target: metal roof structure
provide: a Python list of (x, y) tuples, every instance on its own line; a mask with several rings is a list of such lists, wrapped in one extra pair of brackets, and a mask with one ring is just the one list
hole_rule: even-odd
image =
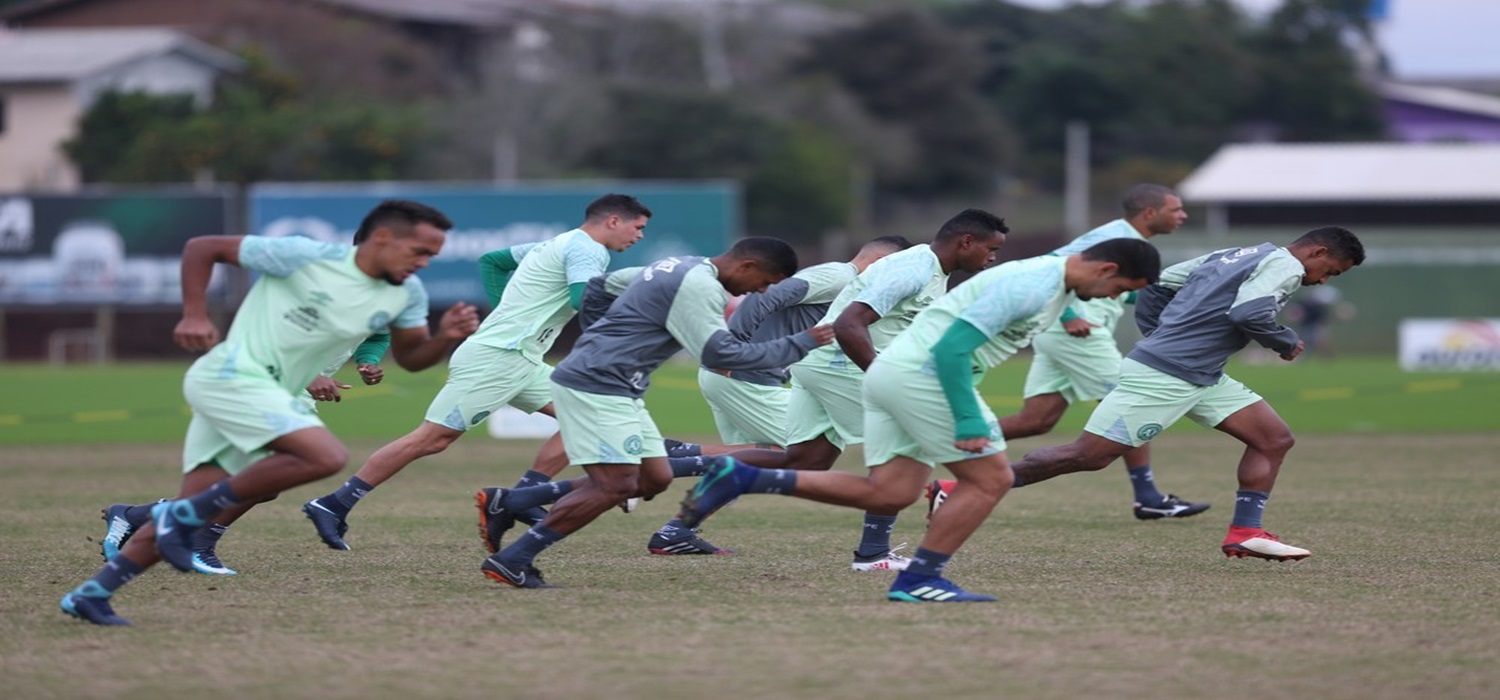
[(1500, 201), (1500, 143), (1339, 143), (1311, 144), (1262, 143), (1225, 145), (1179, 184), (1179, 190), (1188, 201), (1199, 204), (1252, 204), (1354, 202), (1455, 202)]
[(1500, 97), (1478, 92), (1442, 86), (1402, 84), (1387, 82), (1378, 85), (1377, 90), (1382, 97), (1390, 100), (1463, 114), (1500, 119)]
[(72, 82), (90, 77), (131, 62), (166, 54), (179, 53), (213, 68), (228, 71), (238, 70), (243, 63), (231, 54), (173, 30), (161, 28), (89, 28), (70, 29), (0, 30), (0, 84)]

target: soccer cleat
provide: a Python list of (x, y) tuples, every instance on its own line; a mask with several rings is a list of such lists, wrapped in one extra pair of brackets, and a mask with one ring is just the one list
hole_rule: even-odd
[(701, 455), (701, 445), (696, 443), (689, 443), (683, 442), (669, 438), (664, 438), (664, 443), (665, 449), (669, 458), (685, 457), (692, 457)]
[(131, 524), (124, 514), (130, 506), (126, 504), (113, 504), (101, 511), (101, 517), (106, 523), (107, 531), (101, 542), (101, 551), (103, 558), (107, 561), (114, 558), (136, 530), (136, 526)]
[(61, 610), (71, 616), (102, 626), (127, 626), (131, 624), (129, 620), (119, 616), (113, 611), (107, 598), (85, 596), (70, 592), (63, 597), (60, 602)]
[(883, 553), (868, 557), (861, 557), (856, 550), (851, 567), (855, 571), (881, 571), (885, 570), (904, 571), (910, 565), (910, 557), (896, 553), (901, 549), (905, 548), (907, 544), (902, 544)]
[(192, 560), (192, 568), (196, 571), (207, 575), (230, 576), (236, 575), (238, 572), (224, 565), (213, 549), (201, 550), (193, 551)]
[(957, 482), (953, 480), (934, 480), (927, 485), (926, 490), (926, 495), (928, 502), (928, 511), (927, 518), (930, 519), (935, 512), (945, 501)]
[(734, 500), (744, 493), (744, 489), (734, 475), (737, 464), (733, 458), (723, 457), (714, 461), (684, 499), (678, 517), (688, 528), (695, 528), (714, 513)]
[(346, 551), (350, 548), (343, 538), (347, 532), (348, 526), (343, 516), (336, 514), (320, 503), (319, 499), (315, 498), (305, 503), (301, 510), (313, 524), (321, 540), (329, 547), (336, 550)]
[(186, 500), (161, 502), (153, 506), (151, 513), (155, 531), (155, 546), (162, 559), (180, 571), (187, 572), (195, 570), (192, 563), (193, 553), (192, 534), (202, 523), (192, 524), (185, 519), (192, 507)]
[(686, 530), (687, 536), (670, 538), (659, 532), (654, 534), (648, 543), (648, 550), (651, 554), (662, 555), (733, 555), (735, 551), (718, 547), (700, 537), (696, 530)]
[(517, 518), (500, 504), (508, 490), (503, 488), (485, 487), (475, 493), (475, 504), (479, 512), (479, 532), (486, 548), (492, 554), (499, 551), (502, 538), (505, 533), (514, 527)]
[(1167, 494), (1161, 503), (1148, 506), (1135, 502), (1133, 509), (1135, 518), (1142, 520), (1150, 520), (1164, 518), (1185, 518), (1205, 511), (1210, 508), (1210, 504), (1205, 502), (1192, 502), (1186, 501), (1172, 494)]
[(618, 505), (621, 511), (627, 514), (631, 513), (637, 509), (642, 499), (635, 497), (625, 499)]
[(492, 556), (486, 559), (480, 568), (484, 575), (492, 580), (517, 588), (528, 589), (557, 588), (557, 586), (545, 582), (541, 571), (534, 566), (528, 565), (518, 569), (513, 569), (498, 561), (497, 557)]
[(889, 590), (887, 600), (899, 602), (930, 602), (945, 603), (968, 602), (991, 602), (996, 601), (995, 597), (966, 591), (954, 583), (942, 577), (925, 577), (904, 571), (899, 574)]
[(1253, 557), (1275, 561), (1298, 560), (1305, 558), (1313, 554), (1308, 550), (1282, 543), (1278, 537), (1259, 528), (1250, 528), (1231, 525), (1221, 549), (1227, 557)]

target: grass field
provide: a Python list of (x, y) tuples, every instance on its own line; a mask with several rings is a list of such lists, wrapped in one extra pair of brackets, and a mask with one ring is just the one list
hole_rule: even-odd
[[(1494, 454), (1500, 453), (1499, 379), (1491, 375), (1402, 375), (1390, 361), (1342, 359), (1281, 366), (1235, 366), (1233, 373), (1269, 398), (1301, 436), (1266, 513), (1268, 526), (1316, 554), (1300, 564), (1225, 559), (1217, 551), (1233, 498), (1234, 441), (1192, 426), (1175, 427), (1157, 441), (1157, 471), (1163, 487), (1216, 506), (1193, 520), (1141, 523), (1129, 517), (1129, 489), (1119, 467), (1015, 491), (954, 561), (953, 578), (1002, 600), (986, 606), (916, 606), (882, 602), (888, 575), (848, 572), (848, 555), (858, 536), (858, 513), (779, 497), (748, 497), (710, 521), (706, 537), (741, 553), (733, 557), (671, 558), (646, 555), (644, 541), (672, 512), (685, 483), (630, 516), (614, 512), (543, 555), (538, 563), (563, 590), (517, 592), (483, 580), (470, 494), (479, 485), (512, 481), (528, 463), (537, 443), (471, 437), (378, 490), (353, 516), (349, 553), (324, 549), (296, 507), (334, 484), (308, 485), (256, 510), (226, 536), (220, 552), (242, 575), (215, 579), (154, 569), (116, 596), (117, 609), (137, 626), (105, 630), (71, 620), (55, 609), (58, 597), (98, 567), (99, 508), (113, 501), (144, 501), (176, 489), (182, 365), (129, 365), (101, 368), (0, 367), (0, 584), (0, 676), (7, 697), (498, 698), (858, 698), (911, 696), (965, 698), (1488, 698), (1500, 696), (1500, 559), (1488, 545), (1500, 522)], [(442, 377), (394, 372), (386, 385), (358, 389), (322, 414), (350, 443), (354, 462), (415, 423)], [(711, 427), (685, 367), (662, 374), (648, 401), (670, 434), (705, 436)], [(983, 389), (1002, 414), (1019, 388), (1024, 362), (992, 376)], [(915, 508), (897, 524), (897, 542), (920, 540), (923, 518)], [(1012, 456), (1057, 440), (1043, 438), (1015, 442)], [(1065, 437), (1082, 425), (1082, 411), (1068, 417)], [(857, 453), (838, 465), (855, 471)]]

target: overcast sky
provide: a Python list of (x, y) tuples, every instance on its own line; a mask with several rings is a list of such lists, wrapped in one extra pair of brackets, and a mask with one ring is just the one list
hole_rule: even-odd
[[(1500, 27), (1500, 0), (1387, 0), (1390, 15), (1378, 28), (1378, 37), (1398, 78), (1431, 78), (1450, 77), (1461, 78), (1500, 77), (1500, 49), (1495, 48), (1497, 31)], [(1264, 12), (1279, 5), (1281, 0), (1236, 0), (1247, 10)], [(1095, 0), (1008, 0), (1013, 3), (1041, 7), (1056, 7), (1074, 2)]]

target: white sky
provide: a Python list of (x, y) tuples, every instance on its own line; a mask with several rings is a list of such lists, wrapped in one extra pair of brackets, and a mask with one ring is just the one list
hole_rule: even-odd
[[(1388, 0), (1389, 16), (1378, 29), (1377, 36), (1391, 63), (1394, 74), (1399, 78), (1500, 78), (1500, 48), (1496, 48), (1495, 35), (1500, 28), (1500, 0)], [(1253, 12), (1266, 11), (1279, 5), (1282, 0), (1236, 0), (1240, 5)], [(1016, 4), (1050, 8), (1087, 0), (1008, 0)]]

